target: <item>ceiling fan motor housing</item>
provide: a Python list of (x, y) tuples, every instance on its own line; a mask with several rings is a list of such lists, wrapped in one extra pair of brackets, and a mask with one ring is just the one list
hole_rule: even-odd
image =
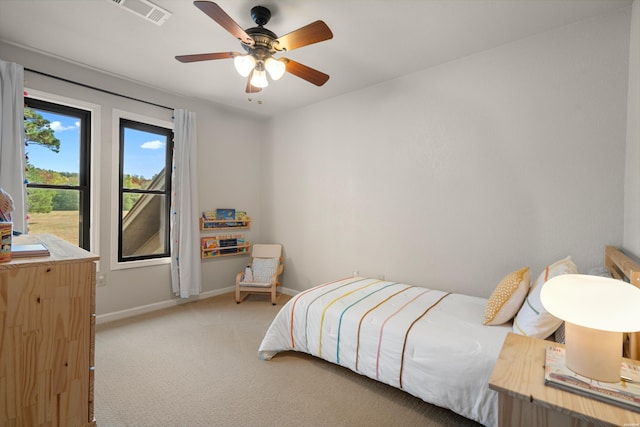
[(258, 26), (262, 26), (266, 25), (269, 21), (271, 17), (271, 13), (269, 9), (265, 7), (261, 6), (256, 6), (251, 9), (251, 15), (253, 20)]
[(250, 35), (254, 41), (254, 45), (252, 46), (242, 43), (243, 48), (249, 53), (253, 54), (257, 60), (264, 60), (276, 52), (274, 44), (277, 39), (277, 35), (264, 27), (269, 21), (271, 17), (271, 13), (269, 9), (263, 6), (256, 6), (251, 9), (251, 15), (253, 20), (258, 26), (246, 30), (246, 33)]

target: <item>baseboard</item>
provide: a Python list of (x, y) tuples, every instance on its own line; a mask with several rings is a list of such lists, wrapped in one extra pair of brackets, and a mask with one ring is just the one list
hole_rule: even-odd
[[(139, 315), (167, 308), (182, 304), (217, 296), (235, 291), (235, 287), (226, 287), (228, 288), (219, 289), (211, 291), (207, 291), (187, 299), (178, 298), (137, 307), (119, 311), (97, 315), (96, 318), (96, 324), (102, 324)], [(281, 293), (293, 296), (300, 292), (287, 288), (279, 288)]]

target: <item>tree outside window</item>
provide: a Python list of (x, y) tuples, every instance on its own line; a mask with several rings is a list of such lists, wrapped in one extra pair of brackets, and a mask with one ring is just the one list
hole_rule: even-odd
[(52, 234), (88, 250), (90, 249), (89, 225), (90, 209), (89, 177), (90, 165), (90, 111), (25, 97), (25, 137), (28, 229), (30, 234)]

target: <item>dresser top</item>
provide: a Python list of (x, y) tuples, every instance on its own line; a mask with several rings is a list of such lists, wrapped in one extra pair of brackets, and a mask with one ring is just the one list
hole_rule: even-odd
[(39, 234), (37, 235), (28, 235), (14, 236), (12, 239), (12, 244), (24, 244), (43, 243), (49, 250), (50, 256), (44, 256), (13, 258), (7, 262), (0, 263), (0, 270), (4, 269), (19, 268), (38, 264), (63, 263), (72, 263), (92, 261), (98, 261), (99, 257), (81, 248), (50, 234)]

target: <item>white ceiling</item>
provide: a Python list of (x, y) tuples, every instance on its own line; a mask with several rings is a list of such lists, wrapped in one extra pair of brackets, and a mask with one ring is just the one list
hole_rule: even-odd
[(218, 4), (243, 28), (255, 27), (249, 12), (252, 6), (263, 5), (272, 10), (272, 18), (266, 27), (281, 36), (318, 19), (325, 21), (334, 33), (334, 39), (288, 52), (286, 56), (331, 75), (330, 80), (323, 87), (317, 87), (290, 74), (271, 84), (260, 94), (244, 94), (245, 80), (236, 73), (231, 59), (184, 64), (175, 60), (173, 56), (196, 53), (243, 51), (238, 41), (187, 0), (152, 0), (155, 4), (171, 12), (172, 16), (161, 27), (147, 21), (118, 6), (111, 0), (0, 0), (0, 40), (42, 52), (150, 86), (267, 116), (272, 116), (478, 52), (630, 5), (632, 0), (299, 0), (218, 0)]

